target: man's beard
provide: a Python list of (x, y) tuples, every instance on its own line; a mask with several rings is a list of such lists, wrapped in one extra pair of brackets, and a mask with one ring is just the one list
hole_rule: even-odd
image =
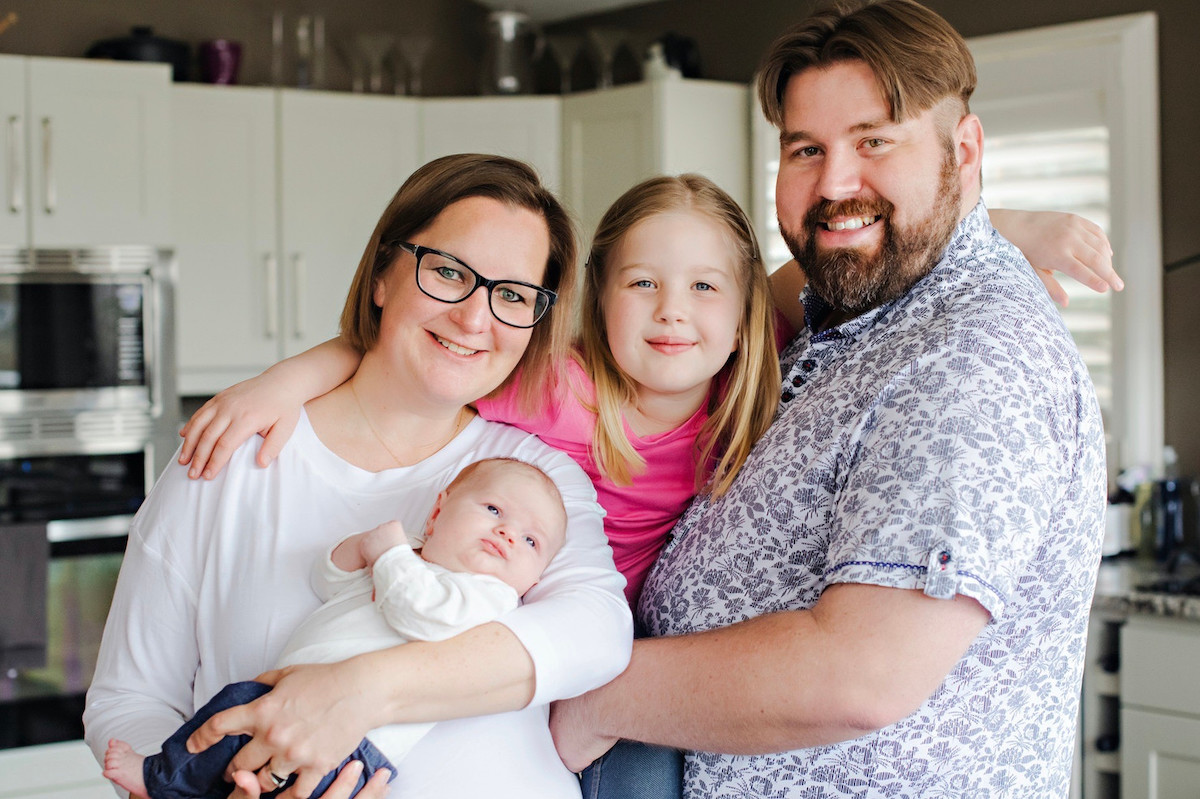
[[(803, 222), (804, 239), (780, 225), (782, 237), (804, 271), (813, 290), (835, 309), (852, 318), (904, 295), (918, 281), (931, 271), (947, 245), (957, 224), (961, 200), (955, 155), (950, 150), (943, 161), (933, 207), (921, 220), (902, 228), (893, 223), (894, 204), (883, 198), (857, 198), (840, 201), (821, 200), (808, 211)], [(868, 253), (856, 248), (842, 248), (818, 251), (816, 241), (819, 224), (840, 216), (880, 216), (874, 224), (885, 226), (883, 239), (877, 253)]]

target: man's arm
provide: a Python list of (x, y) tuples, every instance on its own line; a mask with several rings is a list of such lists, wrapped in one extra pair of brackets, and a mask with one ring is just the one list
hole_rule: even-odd
[(636, 641), (630, 667), (613, 682), (584, 696), (555, 704), (550, 724), (561, 756), (570, 769), (579, 771), (621, 737), (680, 748), (735, 754), (767, 753), (827, 744), (859, 737), (907, 717), (933, 693), (987, 623), (990, 615), (975, 600), (959, 596), (952, 600), (931, 599), (919, 591), (857, 584), (831, 585), (811, 610), (780, 612), (704, 633)]

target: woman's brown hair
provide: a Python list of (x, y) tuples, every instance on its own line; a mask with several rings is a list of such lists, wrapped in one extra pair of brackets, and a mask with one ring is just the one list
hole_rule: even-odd
[(485, 197), (539, 214), (547, 224), (550, 242), (549, 255), (541, 285), (559, 294), (556, 304), (532, 332), (530, 341), (516, 371), (501, 385), (506, 385), (521, 371), (521, 404), (533, 410), (546, 397), (552, 365), (563, 361), (570, 347), (578, 277), (576, 237), (572, 221), (558, 200), (542, 184), (536, 172), (525, 163), (500, 156), (477, 154), (459, 154), (439, 158), (417, 169), (397, 191), (380, 218), (360, 260), (340, 320), (341, 339), (362, 353), (374, 346), (379, 332), (381, 312), (372, 299), (374, 286), (402, 252), (398, 246), (431, 225), (439, 214), (453, 203), (471, 197)]

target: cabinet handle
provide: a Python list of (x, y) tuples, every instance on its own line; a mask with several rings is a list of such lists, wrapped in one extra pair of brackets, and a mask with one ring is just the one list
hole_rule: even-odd
[(8, 124), (7, 154), (9, 182), (9, 203), (10, 213), (19, 214), (24, 209), (23, 158), (20, 147), (21, 119), (19, 115), (10, 115), (7, 120)]
[(57, 197), (56, 184), (53, 169), (52, 130), (52, 119), (45, 116), (42, 120), (43, 165), (44, 191), (44, 209), (47, 214), (51, 214), (55, 212), (57, 204)]
[(299, 253), (294, 253), (292, 258), (293, 266), (293, 285), (294, 289), (293, 296), (294, 300), (293, 317), (293, 338), (298, 339), (304, 338), (303, 319), (303, 310), (305, 303), (307, 274), (303, 255)]
[(265, 336), (269, 339), (275, 339), (278, 329), (278, 269), (277, 260), (274, 253), (268, 253), (263, 256), (264, 272), (264, 307), (266, 323)]

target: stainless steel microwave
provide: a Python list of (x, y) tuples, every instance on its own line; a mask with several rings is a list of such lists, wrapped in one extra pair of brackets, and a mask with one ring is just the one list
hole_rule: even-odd
[(45, 453), (119, 451), (153, 438), (160, 422), (169, 419), (173, 425), (176, 407), (172, 326), (173, 263), (170, 251), (147, 247), (111, 247), (74, 250), (35, 250), (0, 247), (0, 457)]
[(89, 410), (102, 407), (151, 409), (160, 399), (161, 386), (155, 382), (162, 370), (160, 286), (164, 276), (166, 254), (150, 248), (127, 247), (84, 250), (13, 250), (7, 259), (0, 253), (0, 413), (30, 408)]

